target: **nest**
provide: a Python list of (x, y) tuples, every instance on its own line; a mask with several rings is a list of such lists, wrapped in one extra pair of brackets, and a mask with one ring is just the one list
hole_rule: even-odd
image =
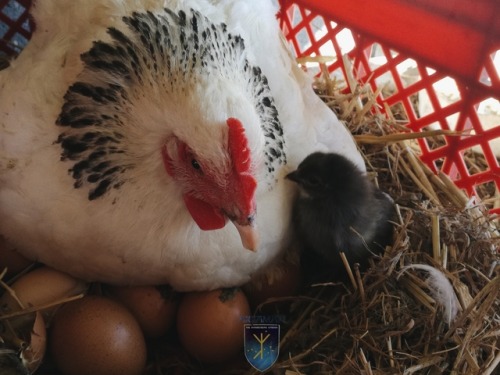
[[(499, 235), (496, 218), (489, 215), (487, 207), (476, 199), (470, 199), (444, 174), (435, 174), (419, 160), (420, 148), (414, 138), (426, 137), (429, 142), (442, 143), (444, 134), (455, 135), (449, 132), (431, 131), (415, 134), (402, 127), (400, 114), (383, 115), (377, 108), (376, 93), (352, 79), (348, 94), (343, 93), (338, 82), (332, 81), (323, 66), (323, 74), (316, 84), (316, 91), (346, 125), (354, 136), (375, 183), (394, 198), (399, 217), (395, 225), (394, 242), (381, 257), (373, 259), (371, 268), (363, 274), (348, 267), (351, 282), (348, 286), (332, 283), (310, 286), (292, 300), (290, 324), (281, 340), (280, 359), (269, 373), (304, 374), (493, 374), (500, 366), (500, 278)], [(457, 316), (450, 318), (453, 301), (443, 301), (438, 292), (448, 284), (456, 300)], [(483, 156), (469, 151), (464, 156), (466, 163), (481, 169)], [(485, 198), (495, 196), (495, 191), (478, 191)]]
[[(398, 214), (392, 246), (387, 247), (383, 255), (372, 260), (370, 269), (362, 273), (356, 268), (348, 268), (351, 283), (343, 284), (334, 282), (307, 286), (296, 296), (272, 300), (263, 305), (274, 306), (288, 318), (283, 324), (279, 359), (267, 373), (292, 375), (317, 374), (493, 374), (500, 368), (500, 299), (499, 236), (496, 218), (489, 215), (483, 201), (495, 196), (496, 191), (478, 191), (483, 202), (467, 197), (446, 175), (434, 173), (419, 160), (420, 149), (414, 137), (426, 137), (429, 142), (443, 143), (443, 131), (409, 133), (401, 124), (401, 113), (383, 114), (378, 110), (376, 96), (369, 88), (350, 80), (349, 93), (345, 93), (338, 82), (331, 80), (326, 72), (316, 83), (316, 91), (346, 125), (354, 136), (374, 182), (395, 200)], [(153, 346), (148, 374), (161, 374), (174, 368), (181, 373), (204, 373), (259, 374), (244, 361), (229, 369), (209, 369), (194, 363), (183, 353), (166, 344)], [(471, 152), (464, 153), (465, 161), (474, 168), (483, 169), (482, 155)], [(449, 285), (456, 300), (449, 306), (438, 293), (443, 284)]]

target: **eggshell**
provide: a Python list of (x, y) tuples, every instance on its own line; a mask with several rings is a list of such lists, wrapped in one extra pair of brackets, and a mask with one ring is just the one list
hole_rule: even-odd
[(87, 296), (82, 299), (67, 303), (56, 312), (50, 329), (49, 342), (50, 351), (57, 367), (64, 375), (138, 375), (142, 373), (145, 367), (146, 359), (146, 345), (140, 326), (126, 307), (111, 299), (99, 296)]
[[(82, 281), (74, 278), (64, 273), (45, 266), (43, 266), (32, 271), (24, 275), (16, 281), (10, 286), (23, 306), (20, 305), (9, 293), (5, 293), (0, 299), (0, 304), (3, 308), (11, 311), (15, 311), (32, 306), (36, 307), (59, 301), (68, 297), (77, 295), (86, 291), (87, 285)], [(53, 312), (55, 307), (43, 310), (44, 317), (46, 321)]]
[(21, 356), (23, 363), (30, 373), (34, 373), (38, 368), (42, 362), (45, 354), (46, 348), (46, 329), (44, 320), (42, 314), (39, 312), (37, 312), (33, 328), (31, 335), (31, 340), (28, 346), (22, 351)]
[(35, 263), (27, 259), (20, 254), (13, 245), (8, 242), (3, 236), (0, 236), (0, 273), (7, 267), (7, 272), (5, 277), (7, 280), (13, 277), (33, 264)]
[(240, 289), (230, 290), (219, 290), (207, 292), (186, 293), (180, 303), (177, 316), (177, 328), (180, 340), (187, 352), (200, 361), (207, 363), (220, 363), (231, 358), (242, 350), (244, 335), (244, 321), (242, 317), (250, 315), (250, 308), (245, 295)]
[(150, 338), (157, 338), (164, 335), (173, 327), (178, 303), (178, 298), (168, 287), (142, 286), (134, 286), (132, 287), (109, 287), (110, 294), (127, 307), (135, 317), (142, 329), (145, 335)]

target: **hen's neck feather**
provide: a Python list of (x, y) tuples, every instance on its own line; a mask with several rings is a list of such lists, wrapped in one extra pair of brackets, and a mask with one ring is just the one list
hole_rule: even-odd
[[(57, 121), (62, 131), (57, 141), (62, 149), (61, 158), (72, 163), (70, 171), (76, 188), (86, 187), (89, 199), (96, 199), (133, 178), (133, 172), (153, 156), (160, 159), (161, 143), (171, 134), (186, 132), (183, 121), (169, 121), (169, 117), (183, 117), (181, 111), (198, 111), (197, 106), (179, 109), (179, 103), (190, 103), (190, 97), (205, 76), (217, 80), (234, 82), (240, 91), (246, 93), (258, 119), (264, 136), (264, 160), (268, 181), (272, 181), (277, 167), (286, 163), (283, 133), (276, 108), (266, 79), (259, 67), (251, 66), (246, 58), (244, 41), (239, 36), (228, 33), (225, 24), (215, 24), (195, 10), (181, 10), (176, 13), (168, 9), (157, 12), (135, 12), (122, 19), (124, 23), (108, 29), (109, 41), (96, 41), (90, 50), (82, 55), (84, 66), (75, 83), (69, 87), (64, 98), (64, 105)], [(223, 137), (219, 136), (211, 147), (221, 149)], [(212, 124), (217, 121), (206, 119), (207, 114), (199, 113), (198, 118)], [(220, 93), (222, 102), (227, 93)], [(165, 108), (172, 108), (170, 114)]]

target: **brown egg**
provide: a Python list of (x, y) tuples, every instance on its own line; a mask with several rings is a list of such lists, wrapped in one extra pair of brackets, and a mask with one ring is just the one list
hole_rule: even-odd
[(109, 287), (111, 296), (115, 298), (129, 309), (136, 319), (141, 327), (145, 335), (150, 338), (157, 338), (166, 334), (173, 326), (177, 309), (178, 301), (177, 295), (173, 293), (169, 287), (141, 286), (136, 286), (132, 287)]
[(250, 315), (250, 309), (244, 293), (239, 289), (225, 289), (206, 292), (186, 293), (180, 303), (177, 316), (177, 328), (180, 340), (187, 352), (200, 361), (207, 363), (218, 363), (228, 360), (242, 350), (244, 334), (244, 321), (242, 317)]
[[(14, 282), (10, 287), (14, 291), (18, 301), (9, 293), (5, 293), (0, 299), (0, 304), (2, 308), (8, 311), (15, 311), (29, 307), (36, 307), (60, 301), (66, 298), (80, 294), (86, 291), (87, 287), (86, 283), (62, 272), (43, 266), (32, 271), (24, 275)], [(48, 321), (49, 317), (56, 307), (43, 310), (44, 318)]]
[(117, 302), (101, 296), (87, 296), (79, 300), (67, 303), (58, 310), (54, 317), (50, 330), (49, 345), (52, 356), (57, 367), (64, 375), (138, 375), (143, 372), (146, 360), (146, 344), (141, 330), (137, 322), (127, 308)]
[(7, 268), (6, 278), (7, 280), (13, 277), (33, 264), (35, 263), (27, 259), (17, 252), (16, 248), (11, 244), (2, 236), (0, 234), (0, 272)]
[(293, 296), (299, 290), (301, 283), (301, 276), (300, 265), (288, 262), (283, 262), (272, 269), (272, 272), (265, 274), (257, 280), (247, 284), (243, 288), (252, 308), (253, 309), (270, 298), (275, 298)]

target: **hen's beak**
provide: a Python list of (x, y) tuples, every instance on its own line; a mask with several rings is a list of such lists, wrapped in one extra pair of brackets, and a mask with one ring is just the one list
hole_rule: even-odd
[(241, 238), (242, 243), (245, 248), (252, 251), (256, 251), (258, 247), (259, 240), (256, 225), (253, 219), (249, 219), (247, 224), (240, 224), (236, 221), (232, 221), (238, 231)]

